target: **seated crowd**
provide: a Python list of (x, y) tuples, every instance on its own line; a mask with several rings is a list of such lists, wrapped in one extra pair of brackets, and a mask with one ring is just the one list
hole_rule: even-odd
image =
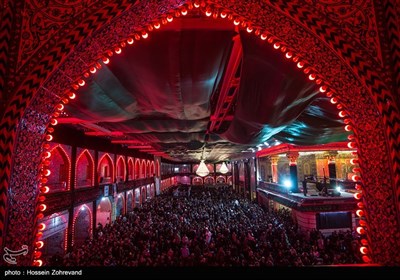
[(243, 198), (228, 186), (216, 188), (193, 187), (183, 190), (161, 194), (125, 216), (118, 217), (114, 222), (103, 227), (99, 224), (95, 231), (93, 239), (89, 240), (80, 248), (76, 248), (61, 258), (50, 258), (48, 265), (79, 266), (199, 266), (234, 267), (285, 266), (301, 266), (362, 263), (358, 249), (359, 245), (357, 234), (350, 232), (335, 232), (326, 238), (320, 231), (301, 232), (292, 219), (289, 211), (283, 209), (273, 212), (264, 210), (258, 205)]

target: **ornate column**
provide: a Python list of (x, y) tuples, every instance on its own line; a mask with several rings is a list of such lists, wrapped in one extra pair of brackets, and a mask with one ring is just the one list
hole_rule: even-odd
[(297, 170), (297, 160), (299, 156), (299, 153), (297, 152), (288, 152), (286, 155), (289, 160), (290, 179), (292, 184), (291, 191), (296, 193), (299, 192)]
[(270, 159), (271, 163), (272, 179), (273, 182), (276, 183), (278, 182), (278, 163), (279, 157), (277, 156), (271, 156)]

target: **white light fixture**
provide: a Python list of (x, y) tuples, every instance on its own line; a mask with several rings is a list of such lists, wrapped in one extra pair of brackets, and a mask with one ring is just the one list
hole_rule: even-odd
[(199, 166), (198, 167), (196, 171), (196, 174), (199, 176), (203, 177), (207, 176), (210, 172), (204, 162), (204, 159), (202, 159)]
[(225, 162), (223, 162), (219, 170), (220, 173), (225, 174), (229, 172), (229, 170)]

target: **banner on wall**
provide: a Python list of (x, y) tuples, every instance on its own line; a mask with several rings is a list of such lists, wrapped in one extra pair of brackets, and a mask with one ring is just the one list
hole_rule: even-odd
[(113, 186), (113, 193), (115, 199), (117, 196), (117, 184), (114, 183)]
[(109, 195), (109, 185), (105, 185), (104, 188), (104, 197), (108, 197)]
[(155, 177), (155, 183), (156, 191), (156, 195), (159, 195), (160, 193), (160, 187), (161, 181), (160, 177)]

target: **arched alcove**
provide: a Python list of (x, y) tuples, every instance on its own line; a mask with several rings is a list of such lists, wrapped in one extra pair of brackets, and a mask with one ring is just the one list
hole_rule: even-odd
[(101, 224), (104, 226), (109, 223), (111, 223), (112, 207), (112, 205), (110, 200), (108, 197), (104, 197), (100, 199), (101, 200), (97, 203), (96, 218), (96, 222), (97, 224)]
[(98, 165), (98, 172), (100, 179), (100, 184), (111, 183), (113, 182), (114, 175), (114, 171), (113, 162), (111, 158), (108, 154), (104, 154), (100, 159)]
[(90, 208), (85, 204), (84, 204), (78, 208), (73, 219), (73, 224), (72, 229), (73, 233), (73, 237), (72, 243), (74, 247), (78, 248), (85, 243), (86, 240), (91, 237), (92, 233), (92, 213)]
[(85, 150), (80, 153), (77, 158), (75, 170), (76, 170), (75, 175), (76, 180), (75, 185), (76, 188), (93, 186), (94, 184), (94, 161), (91, 155), (88, 150), (85, 149)]
[(134, 162), (132, 158), (130, 157), (128, 160), (128, 180), (133, 180), (134, 178)]
[(124, 157), (120, 156), (119, 156), (116, 163), (116, 180), (117, 182), (121, 182), (125, 181), (126, 173), (126, 165)]
[(126, 206), (127, 204), (126, 208), (128, 214), (129, 213), (133, 211), (134, 205), (133, 191), (128, 191), (127, 194), (127, 201)]
[(118, 194), (116, 202), (116, 217), (118, 217), (125, 214), (125, 199), (123, 194), (121, 193), (119, 194)]
[(50, 187), (50, 192), (54, 192), (63, 191), (69, 190), (70, 186), (71, 162), (69, 157), (64, 149), (59, 144), (51, 150), (51, 160), (48, 168), (51, 172), (50, 176), (48, 176), (48, 181), (47, 185)]

